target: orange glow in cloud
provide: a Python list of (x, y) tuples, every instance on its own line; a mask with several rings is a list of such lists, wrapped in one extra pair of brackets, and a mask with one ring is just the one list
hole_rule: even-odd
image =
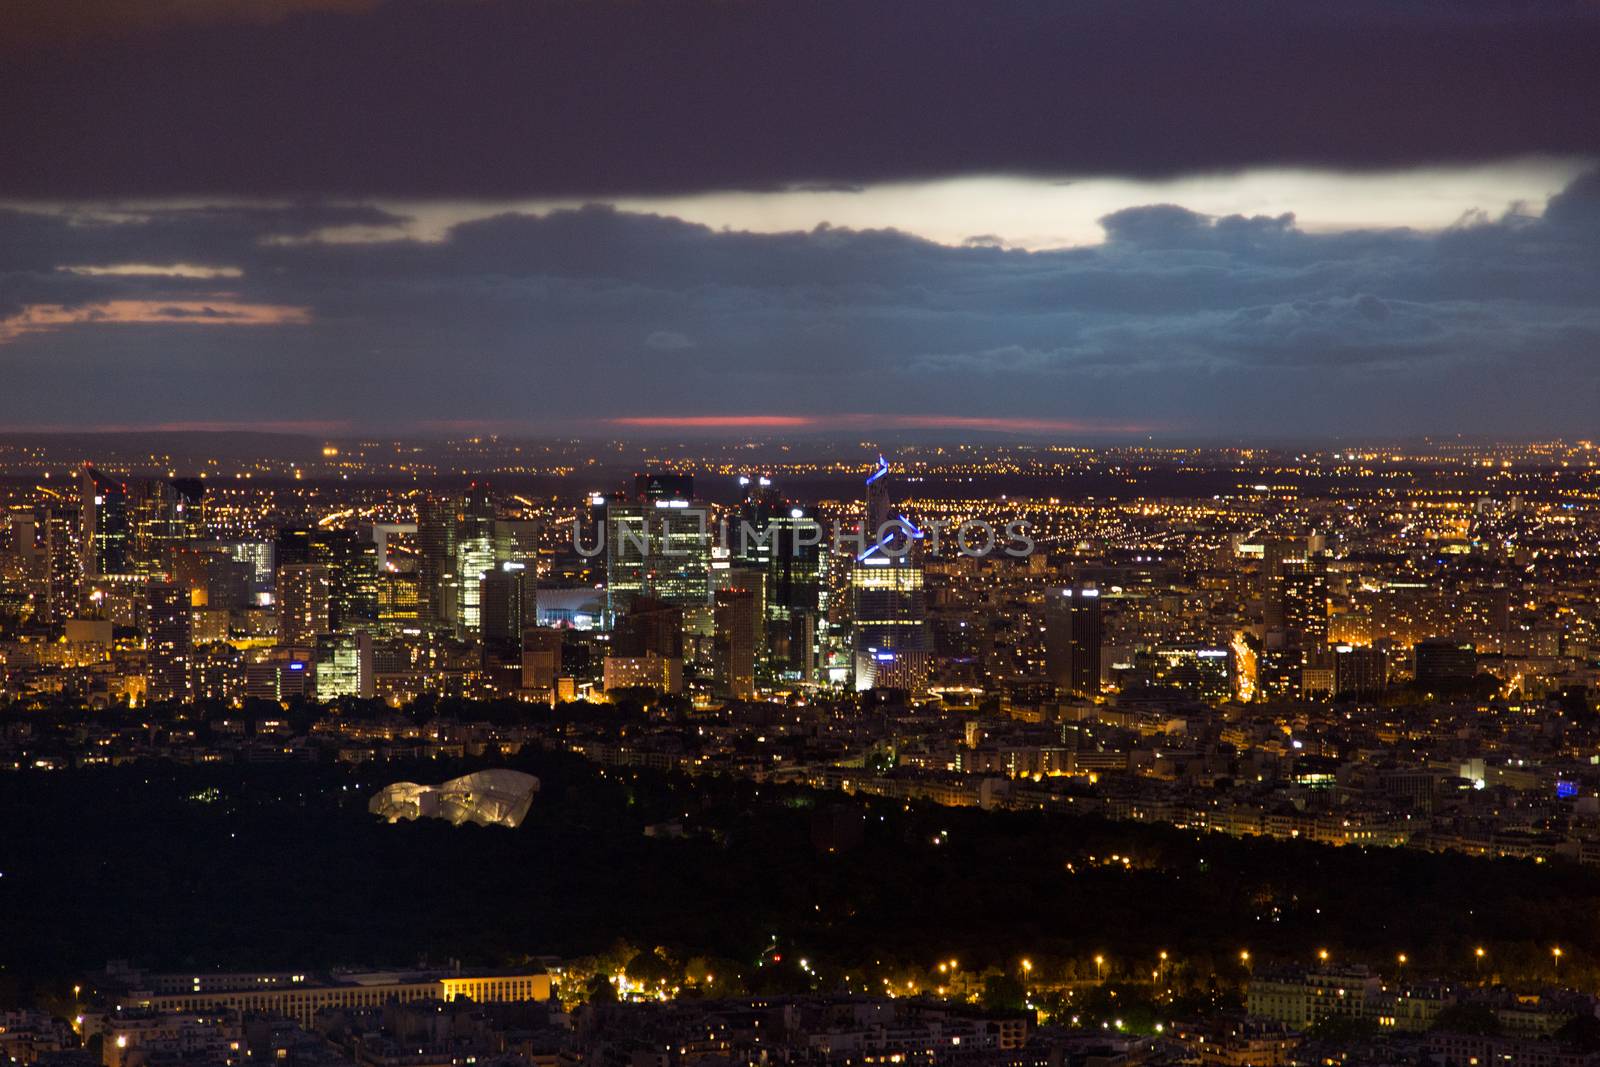
[(310, 310), (302, 307), (245, 303), (230, 299), (208, 300), (138, 300), (124, 299), (74, 306), (51, 304), (28, 305), (14, 315), (0, 319), (0, 344), (26, 334), (48, 331), (76, 325), (155, 324), (170, 325), (235, 326), (301, 325), (311, 322)]

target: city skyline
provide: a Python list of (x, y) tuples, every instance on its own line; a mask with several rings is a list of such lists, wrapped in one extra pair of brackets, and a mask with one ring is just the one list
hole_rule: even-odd
[(1600, 99), (1599, 0), (0, 0), (0, 1064), (54, 1067), (1600, 1067)]

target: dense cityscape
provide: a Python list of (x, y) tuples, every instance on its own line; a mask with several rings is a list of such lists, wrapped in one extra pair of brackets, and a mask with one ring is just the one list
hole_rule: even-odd
[(1600, 1067), (1600, 0), (0, 0), (0, 1067)]
[[(1600, 752), (1592, 565), (1600, 480), (1588, 442), (1493, 445), (1458, 440), (1320, 451), (850, 442), (578, 446), (485, 438), (419, 443), (275, 438), (259, 456), (206, 456), (206, 438), (161, 441), (40, 438), (6, 443), (0, 751), (9, 797), (53, 808), (64, 832), (131, 882), (180, 877), (200, 839), (256, 831), (294, 806), (328, 837), (327, 878), (361, 878), (346, 866), (379, 835), (554, 832), (595, 833), (618, 865), (604, 874), (564, 851), (548, 872), (503, 855), (510, 887), (553, 875), (589, 903), (527, 925), (456, 930), (329, 894), (327, 921), (372, 909), (379, 935), (247, 937), (146, 912), (141, 933), (82, 919), (80, 937), (48, 930), (63, 899), (114, 912), (148, 890), (70, 887), (21, 832), (7, 834), (0, 894), (17, 929), (1, 971), (16, 1001), (0, 1038), (18, 1063), (92, 1054), (108, 1065), (243, 1063), (242, 1057), (406, 1065), (737, 1060), (841, 1063), (1288, 1063), (1334, 1058), (1587, 1063), (1596, 1052), (1600, 942), (1589, 921), (1600, 892)], [(746, 873), (755, 832), (785, 851), (764, 875), (811, 885), (812, 915), (737, 893), (689, 923), (603, 905), (606, 880), (686, 862), (712, 883)], [(969, 894), (998, 877), (1024, 914), (1064, 892), (1080, 913), (986, 933), (932, 904), (866, 923), (876, 892)], [(1204, 898), (1180, 882), (1234, 869), (1245, 914), (1175, 927), (1160, 915)], [(247, 908), (262, 888), (223, 887), (285, 857), (265, 843), (181, 909)], [(1316, 872), (1332, 862), (1386, 885), (1418, 853), (1408, 884), (1340, 900)], [(1125, 932), (1093, 922), (1103, 894), (1128, 894)], [(709, 890), (661, 882), (647, 889), (663, 909)], [(124, 833), (176, 839), (128, 858)], [(97, 827), (81, 817), (109, 803), (132, 819)]]

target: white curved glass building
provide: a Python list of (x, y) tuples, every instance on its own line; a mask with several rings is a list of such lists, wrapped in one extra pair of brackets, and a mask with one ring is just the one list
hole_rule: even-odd
[(540, 785), (537, 777), (510, 769), (492, 769), (477, 772), (436, 785), (425, 785), (409, 782), (394, 783), (381, 790), (369, 801), (369, 811), (391, 822), (421, 818), (440, 818), (457, 825), (470, 821), (482, 825), (518, 826), (525, 816)]

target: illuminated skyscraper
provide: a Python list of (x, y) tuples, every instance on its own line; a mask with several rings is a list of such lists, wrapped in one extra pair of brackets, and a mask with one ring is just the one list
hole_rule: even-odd
[(378, 632), (390, 635), (422, 632), (424, 601), (418, 573), (386, 572), (378, 576)]
[(455, 585), (457, 593), (456, 628), (459, 636), (477, 635), (481, 627), (480, 602), (483, 576), (494, 569), (496, 559), (494, 534), (495, 506), (488, 486), (475, 481), (469, 485), (457, 516), (458, 527), (456, 536)]
[(314, 563), (293, 563), (278, 568), (279, 645), (309, 647), (317, 635), (333, 632), (332, 617), (332, 583), (329, 569), (326, 565)]
[(168, 574), (172, 552), (179, 546), (202, 537), (205, 532), (203, 504), (206, 483), (196, 478), (175, 479), (138, 479), (126, 484), (127, 499), (129, 560), (136, 573), (146, 576)]
[(642, 594), (687, 609), (705, 609), (710, 603), (711, 533), (708, 508), (693, 500), (693, 480), (687, 475), (643, 474), (636, 476), (632, 499), (611, 501), (605, 505), (607, 615), (613, 621), (626, 612), (631, 599)]
[(828, 555), (824, 531), (812, 509), (788, 505), (766, 477), (741, 478), (747, 494), (729, 534), (733, 562), (760, 568), (767, 573), (763, 588), (766, 654), (772, 671), (780, 678), (809, 682), (817, 680), (818, 663), (826, 637), (827, 588), (825, 578)]
[(191, 698), (197, 701), (213, 701), (230, 704), (237, 703), (245, 694), (246, 665), (244, 655), (239, 649), (224, 643), (216, 643), (201, 647), (195, 647), (191, 657), (190, 684)]
[(142, 609), (146, 656), (147, 699), (153, 702), (188, 700), (191, 651), (191, 610), (189, 589), (174, 583), (152, 583), (146, 587)]
[(717, 590), (714, 595), (714, 637), (713, 656), (715, 685), (719, 694), (741, 700), (753, 700), (756, 694), (755, 680), (756, 650), (760, 632), (760, 615), (757, 595), (753, 589), (736, 587)]
[(370, 634), (363, 632), (318, 635), (315, 641), (315, 667), (314, 678), (315, 694), (318, 701), (349, 697), (372, 698), (374, 691), (374, 668), (373, 647)]
[(45, 581), (44, 587), (45, 599), (43, 616), (46, 620), (58, 622), (71, 617), (78, 609), (81, 597), (82, 567), (80, 556), (80, 522), (78, 513), (67, 505), (49, 505), (39, 509), (37, 515), (44, 555)]
[(481, 629), (481, 600), (484, 577), (493, 572), (496, 563), (493, 538), (487, 534), (477, 535), (465, 535), (459, 538), (456, 545), (456, 571), (454, 585), (457, 596), (455, 616), (458, 636), (478, 635)]
[(922, 534), (913, 523), (893, 511), (889, 482), (889, 464), (880, 457), (876, 468), (866, 481), (867, 496), (862, 530), (865, 549), (857, 555), (851, 574), (851, 594), (855, 687), (859, 692), (881, 686), (919, 691), (925, 688), (931, 671), (931, 635), (927, 621), (924, 576), (917, 543)]
[(1153, 653), (1154, 667), (1151, 679), (1158, 685), (1173, 687), (1206, 702), (1220, 703), (1230, 699), (1234, 689), (1230, 669), (1231, 652), (1221, 648), (1183, 645), (1156, 648)]
[(318, 564), (326, 567), (330, 586), (330, 623), (332, 630), (370, 629), (376, 624), (378, 612), (377, 565), (377, 545), (349, 528), (289, 527), (279, 531), (276, 547), (276, 558), (280, 568), (287, 564)]
[(1264, 623), (1267, 630), (1281, 629), (1290, 636), (1285, 643), (1301, 647), (1321, 646), (1327, 643), (1329, 620), (1327, 580), (1326, 570), (1320, 558), (1284, 560), (1267, 568), (1264, 591)]

